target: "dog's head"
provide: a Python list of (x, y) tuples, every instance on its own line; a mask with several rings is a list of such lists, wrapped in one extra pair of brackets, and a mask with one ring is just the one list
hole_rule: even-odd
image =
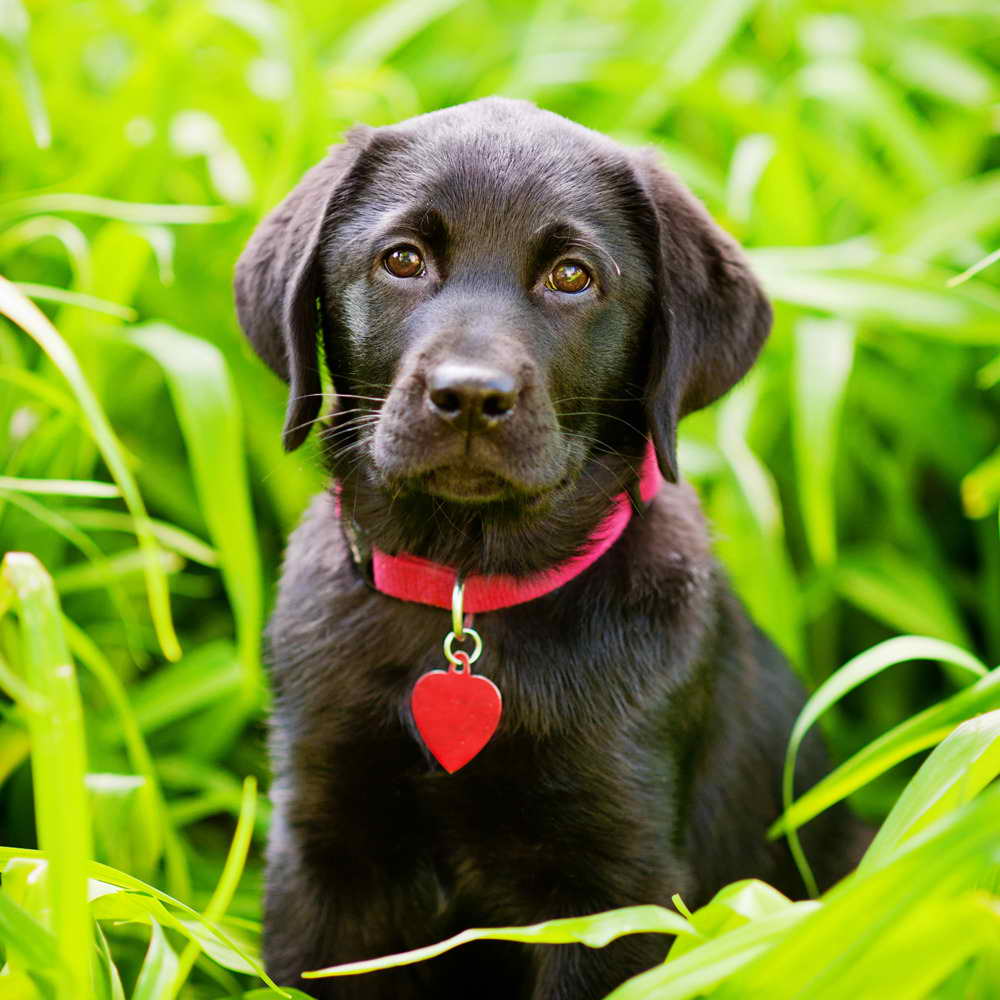
[[(615, 475), (627, 478), (650, 436), (665, 478), (676, 481), (676, 427), (682, 415), (712, 402), (748, 371), (770, 327), (770, 309), (736, 244), (713, 223), (700, 204), (647, 154), (632, 152), (593, 132), (523, 102), (490, 99), (428, 114), (389, 128), (355, 128), (260, 225), (237, 265), (236, 298), (240, 322), (258, 353), (291, 386), (283, 440), (290, 450), (302, 443), (321, 406), (320, 355), (329, 369), (339, 402), (325, 441), (334, 469), (344, 480), (359, 476), (366, 494), (422, 502), (464, 521), (487, 509), (514, 522), (550, 508), (551, 499), (580, 489), (581, 477), (622, 459)], [(613, 484), (597, 474), (598, 490)]]

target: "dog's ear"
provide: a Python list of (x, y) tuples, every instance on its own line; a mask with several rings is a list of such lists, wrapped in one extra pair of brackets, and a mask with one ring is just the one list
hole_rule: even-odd
[(668, 481), (675, 482), (678, 476), (676, 453), (677, 425), (684, 415), (707, 405), (727, 391), (749, 370), (770, 330), (772, 315), (770, 306), (737, 243), (714, 223), (703, 206), (678, 180), (655, 163), (653, 154), (640, 157), (636, 173), (652, 208), (654, 272), (654, 329), (646, 396), (647, 421), (661, 471)]
[(309, 170), (296, 188), (260, 223), (236, 264), (234, 285), (238, 320), (257, 353), (290, 387), (283, 434), (284, 447), (291, 452), (305, 440), (321, 406), (321, 383), (316, 339), (321, 325), (321, 278), (318, 255), (323, 228), (338, 198), (345, 198), (353, 170), (371, 137), (372, 130), (358, 126), (348, 133), (344, 144), (331, 148), (325, 159)]

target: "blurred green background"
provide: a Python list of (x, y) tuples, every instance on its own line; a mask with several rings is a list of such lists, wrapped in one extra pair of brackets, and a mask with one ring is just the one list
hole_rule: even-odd
[[(756, 618), (778, 641), (811, 687), (858, 652), (902, 631), (948, 640), (992, 664), (1000, 662), (1000, 265), (988, 266), (1000, 232), (1000, 20), (994, 0), (631, 2), (627, 0), (318, 2), (105, 0), (0, 0), (0, 275), (0, 311), (10, 316), (34, 299), (62, 338), (35, 316), (0, 322), (0, 549), (34, 552), (55, 580), (81, 676), (96, 857), (204, 907), (221, 874), (249, 774), (266, 786), (265, 690), (258, 643), (286, 535), (322, 479), (309, 447), (288, 457), (279, 448), (285, 389), (248, 350), (235, 323), (230, 287), (233, 264), (255, 223), (353, 122), (381, 124), (492, 93), (526, 98), (628, 143), (652, 146), (745, 246), (777, 305), (774, 333), (752, 376), (719, 404), (684, 423), (681, 460), (713, 520), (717, 551)], [(953, 674), (921, 662), (874, 679), (825, 720), (838, 759), (952, 690)], [(0, 843), (35, 845), (30, 713), (10, 698), (0, 703)], [(266, 802), (259, 802), (246, 870), (229, 912), (256, 917)], [(855, 805), (873, 820), (883, 817), (912, 769), (899, 768), (858, 792)], [(116, 933), (117, 962), (134, 978), (149, 934)], [(236, 981), (195, 954), (199, 967), (187, 991)], [(0, 629), (8, 662), (24, 652), (9, 618)]]

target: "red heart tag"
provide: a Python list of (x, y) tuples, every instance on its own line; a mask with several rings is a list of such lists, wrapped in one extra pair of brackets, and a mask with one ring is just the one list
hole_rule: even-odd
[(502, 709), (502, 696), (496, 685), (485, 676), (472, 674), (466, 654), (458, 652), (463, 670), (454, 664), (447, 670), (436, 670), (423, 674), (416, 682), (411, 697), (411, 710), (418, 731), (427, 748), (447, 772), (454, 773), (476, 756), (492, 737), (498, 725)]

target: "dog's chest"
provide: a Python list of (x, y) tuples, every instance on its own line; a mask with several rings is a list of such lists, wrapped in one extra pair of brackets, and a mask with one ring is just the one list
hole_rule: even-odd
[[(501, 611), (477, 616), (475, 624), (483, 640), (483, 654), (473, 669), (498, 685), (503, 696), (503, 715), (494, 742), (554, 740), (589, 743), (603, 734), (625, 733), (657, 710), (686, 669), (703, 622), (693, 627), (689, 613), (692, 573), (677, 571), (670, 545), (661, 561), (667, 573), (680, 573), (671, 593), (686, 595), (681, 602), (658, 594), (648, 599), (623, 585), (621, 567), (602, 565), (550, 596)], [(277, 696), (279, 728), (286, 719), (292, 740), (303, 741), (308, 731), (330, 745), (384, 739), (405, 741), (420, 749), (410, 714), (410, 695), (419, 676), (446, 666), (441, 644), (451, 627), (449, 611), (386, 597), (367, 586), (356, 568), (327, 496), (318, 498), (290, 541), (277, 606), (269, 627), (270, 664)], [(638, 562), (633, 555), (613, 553), (624, 568)]]

